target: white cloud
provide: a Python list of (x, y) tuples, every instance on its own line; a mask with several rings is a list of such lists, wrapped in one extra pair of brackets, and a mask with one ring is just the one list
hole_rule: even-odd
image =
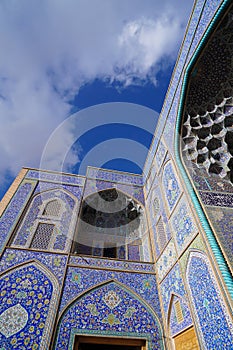
[[(156, 83), (156, 74), (161, 68), (161, 62), (175, 58), (179, 43), (182, 37), (187, 18), (191, 8), (191, 0), (179, 1), (179, 9), (176, 2), (169, 0), (160, 1), (148, 0), (127, 0), (123, 1), (113, 0), (20, 0), (1, 0), (0, 5), (0, 115), (1, 128), (0, 149), (1, 158), (0, 167), (0, 182), (8, 170), (15, 176), (21, 166), (38, 166), (41, 154), (46, 141), (53, 130), (69, 114), (70, 106), (67, 101), (78, 92), (82, 85), (97, 78), (107, 81), (117, 81), (125, 86), (135, 83), (142, 82), (147, 78)], [(61, 139), (66, 143), (70, 136), (69, 131)]]

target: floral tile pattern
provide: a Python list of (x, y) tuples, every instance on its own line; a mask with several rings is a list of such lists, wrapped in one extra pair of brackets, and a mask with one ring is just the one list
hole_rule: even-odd
[[(172, 337), (173, 336), (174, 336), (192, 325), (193, 323), (189, 307), (188, 306), (186, 301), (182, 298), (178, 297), (174, 295), (173, 299), (172, 300), (172, 304), (170, 313), (169, 324), (170, 329), (169, 331)], [(183, 316), (183, 319), (180, 323), (179, 321), (176, 314), (175, 309), (175, 304), (176, 302), (180, 302), (182, 312)]]
[(2, 272), (13, 267), (28, 261), (35, 260), (40, 261), (44, 265), (55, 275), (60, 284), (63, 278), (64, 273), (67, 259), (67, 256), (63, 255), (32, 251), (13, 249), (6, 249), (1, 259), (0, 268), (0, 272)]
[(179, 197), (181, 193), (181, 190), (172, 165), (171, 161), (170, 161), (165, 164), (163, 174), (163, 178), (162, 180), (166, 198), (169, 209), (171, 211), (174, 207), (177, 202)]
[(157, 262), (158, 279), (161, 280), (162, 280), (167, 273), (169, 271), (176, 261), (177, 260), (175, 246), (173, 241), (170, 241), (169, 243), (160, 257)]
[(187, 197), (182, 197), (182, 198), (177, 207), (172, 215), (171, 222), (176, 242), (177, 248), (179, 253), (181, 253), (194, 236), (198, 231), (198, 230), (191, 213), (190, 212), (186, 198)]
[[(85, 328), (85, 334), (101, 335), (128, 336), (140, 337), (148, 339), (148, 350), (164, 349), (161, 327), (154, 313), (147, 307), (145, 303), (141, 301), (133, 294), (123, 287), (113, 281), (102, 286), (92, 290), (83, 296), (79, 298), (65, 311), (60, 320), (57, 337), (56, 350), (62, 349), (63, 350), (72, 348), (73, 336), (75, 333), (82, 334)], [(113, 304), (106, 303), (106, 295), (113, 297), (118, 302)]]
[(98, 270), (98, 274), (95, 269), (85, 268), (86, 269), (75, 267), (69, 267), (67, 273), (63, 294), (61, 302), (60, 311), (64, 310), (64, 309), (73, 299), (77, 297), (90, 288), (107, 281), (115, 280), (129, 288), (137, 294), (147, 302), (153, 309), (160, 318), (161, 313), (158, 294), (156, 280), (155, 275), (138, 273), (128, 272), (123, 272), (102, 270)]
[(58, 284), (55, 280), (51, 281), (44, 269), (33, 263), (29, 263), (16, 269), (4, 275), (0, 279), (0, 341), (1, 349), (26, 349), (30, 350), (43, 349), (47, 349), (50, 339), (50, 328), (54, 315), (54, 307), (57, 297)]
[(202, 338), (205, 349), (231, 349), (233, 342), (233, 326), (231, 317), (228, 313), (215, 278), (210, 264), (207, 257), (203, 253), (195, 252), (191, 252), (187, 267), (187, 274), (186, 274), (188, 285), (190, 291), (192, 303), (195, 311), (196, 317), (198, 321), (199, 331)]
[(169, 305), (173, 294), (181, 297), (186, 298), (186, 294), (184, 284), (181, 275), (180, 269), (178, 263), (177, 263), (162, 282), (160, 286), (161, 287), (161, 291), (163, 302), (163, 306), (165, 314), (166, 316), (168, 313)]

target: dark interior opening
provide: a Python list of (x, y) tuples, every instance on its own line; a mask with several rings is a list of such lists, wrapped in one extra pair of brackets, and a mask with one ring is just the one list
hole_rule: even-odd
[(117, 345), (97, 344), (90, 344), (84, 343), (86, 344), (80, 344), (78, 348), (78, 350), (141, 350), (141, 347), (139, 346), (130, 346), (126, 345), (126, 346), (121, 345)]

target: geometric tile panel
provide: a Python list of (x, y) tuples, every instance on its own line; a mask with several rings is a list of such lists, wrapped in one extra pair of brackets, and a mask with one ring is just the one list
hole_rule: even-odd
[[(171, 336), (174, 336), (181, 332), (188, 327), (192, 325), (193, 322), (191, 316), (189, 308), (186, 302), (183, 298), (178, 297), (174, 295), (171, 301), (170, 317), (169, 322), (170, 332)], [(180, 302), (181, 310), (183, 318), (181, 321), (177, 319), (177, 315), (175, 309), (175, 303), (178, 303), (176, 302)]]
[(176, 253), (175, 246), (172, 240), (169, 243), (160, 257), (157, 262), (158, 279), (161, 280), (162, 280), (167, 273), (174, 264), (176, 261)]
[(194, 236), (198, 231), (198, 230), (191, 213), (189, 209), (189, 205), (185, 196), (183, 196), (175, 210), (173, 214), (172, 213), (171, 223), (178, 251), (180, 253), (183, 251)]
[(28, 350), (43, 349), (47, 349), (51, 334), (51, 324), (54, 318), (54, 304), (57, 298), (58, 284), (55, 279), (48, 277), (47, 273), (44, 268), (33, 263), (28, 264), (9, 271), (0, 278), (0, 339), (1, 349), (23, 349)]
[(169, 209), (170, 212), (174, 207), (177, 202), (181, 192), (171, 161), (170, 161), (165, 164), (162, 178), (163, 188)]
[(155, 275), (138, 273), (128, 272), (113, 271), (90, 269), (92, 268), (87, 268), (69, 267), (67, 273), (63, 294), (61, 302), (60, 311), (62, 311), (72, 300), (80, 295), (89, 289), (94, 287), (104, 282), (115, 280), (129, 288), (147, 302), (153, 309), (160, 318), (161, 313), (156, 281)]
[(233, 209), (231, 208), (225, 208), (213, 207), (207, 206), (206, 209), (208, 216), (213, 224), (216, 232), (217, 238), (230, 265), (233, 270), (233, 214)]
[(72, 349), (75, 332), (77, 334), (118, 336), (119, 337), (129, 336), (139, 338), (143, 338), (148, 340), (148, 350), (164, 349), (163, 337), (161, 327), (155, 314), (148, 308), (146, 304), (138, 299), (136, 295), (120, 285), (114, 281), (93, 289), (76, 300), (63, 314), (59, 323), (56, 347), (56, 350), (61, 350)]
[(204, 349), (232, 349), (233, 339), (233, 326), (231, 318), (228, 312), (214, 275), (209, 260), (205, 254), (197, 252), (191, 252), (188, 262), (186, 276), (187, 280), (192, 302), (198, 323), (199, 333), (202, 338)]

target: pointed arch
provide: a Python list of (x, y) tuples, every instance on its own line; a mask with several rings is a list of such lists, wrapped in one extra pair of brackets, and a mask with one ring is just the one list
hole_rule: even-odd
[[(212, 348), (216, 348), (216, 339), (220, 348), (226, 347), (226, 344), (233, 344), (233, 324), (227, 306), (210, 262), (206, 254), (200, 251), (194, 250), (190, 250), (186, 270), (186, 277), (188, 290), (190, 295), (190, 299), (193, 307), (199, 331), (203, 344), (208, 344), (208, 347)], [(206, 329), (205, 324), (208, 324), (208, 330)], [(213, 323), (213, 315), (215, 321)], [(224, 328), (224, 334), (222, 331)]]
[(109, 187), (84, 196), (81, 207), (77, 230), (75, 240), (72, 251), (76, 254), (99, 256), (110, 258), (117, 258), (129, 260), (136, 260), (144, 259), (147, 261), (151, 260), (150, 245), (146, 238), (148, 235), (147, 223), (145, 215), (145, 206), (137, 199), (132, 195), (120, 189), (113, 187)]
[[(156, 343), (162, 350), (164, 346), (162, 326), (158, 316), (154, 311), (144, 300), (128, 287), (118, 281), (113, 279), (109, 279), (85, 291), (73, 300), (63, 311), (59, 319), (56, 340), (58, 346), (62, 338), (64, 342), (63, 332), (66, 322), (68, 322), (72, 331), (68, 334), (67, 345), (72, 343), (75, 334), (96, 335), (101, 331), (101, 335), (116, 336), (123, 337), (127, 333), (130, 338), (140, 334), (136, 330), (140, 324), (141, 330), (141, 334), (148, 339), (149, 344), (148, 349), (153, 350)], [(85, 331), (82, 327), (82, 322), (85, 322)], [(129, 332), (128, 322), (130, 322), (131, 332)], [(93, 329), (92, 325), (94, 321), (95, 325)], [(114, 330), (111, 328), (114, 324)], [(72, 314), (76, 315), (75, 319)]]
[[(39, 344), (41, 350), (46, 350), (49, 346), (51, 336), (51, 332), (56, 312), (56, 306), (58, 302), (59, 285), (57, 280), (51, 271), (40, 262), (36, 260), (31, 260), (9, 269), (3, 272), (0, 277), (1, 290), (6, 292), (1, 294), (0, 311), (1, 324), (0, 337), (0, 343), (10, 344), (13, 335), (17, 333), (14, 349), (20, 348), (24, 345), (24, 349), (31, 349), (33, 344)], [(31, 338), (33, 328), (41, 330), (35, 334)], [(10, 317), (12, 324), (8, 326), (6, 319)], [(27, 343), (24, 342), (27, 336)]]

